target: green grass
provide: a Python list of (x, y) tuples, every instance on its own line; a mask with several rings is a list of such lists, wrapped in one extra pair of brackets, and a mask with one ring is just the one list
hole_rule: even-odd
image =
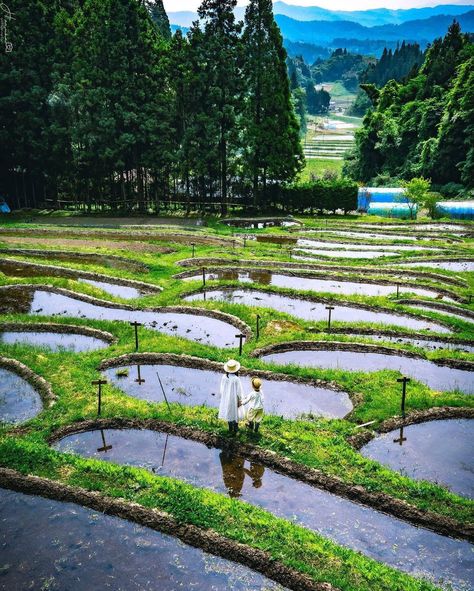
[(343, 160), (317, 159), (306, 158), (306, 164), (304, 169), (301, 174), (300, 179), (303, 182), (311, 180), (312, 176), (318, 177), (324, 175), (325, 172), (330, 172), (339, 175), (341, 174), (343, 165)]

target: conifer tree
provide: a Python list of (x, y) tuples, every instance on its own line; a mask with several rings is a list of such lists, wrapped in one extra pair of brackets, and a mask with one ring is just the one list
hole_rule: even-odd
[(244, 100), (243, 133), (245, 150), (244, 161), (244, 169), (253, 184), (254, 205), (257, 205), (260, 193), (265, 192), (268, 181), (279, 183), (292, 180), (301, 169), (303, 160), (298, 123), (294, 112), (286, 63), (286, 54), (279, 29), (274, 20), (271, 0), (251, 0), (246, 10), (243, 38), (244, 74), (246, 89)]
[(152, 20), (158, 29), (163, 38), (167, 39), (171, 39), (171, 31), (169, 19), (167, 14), (164, 8), (163, 0), (145, 0), (145, 5), (149, 12), (151, 16)]

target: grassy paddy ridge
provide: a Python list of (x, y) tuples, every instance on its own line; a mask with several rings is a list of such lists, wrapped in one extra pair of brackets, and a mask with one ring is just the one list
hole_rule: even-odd
[[(166, 511), (181, 521), (214, 530), (230, 538), (270, 552), (272, 557), (318, 581), (326, 581), (343, 590), (387, 589), (430, 590), (432, 585), (414, 579), (335, 544), (307, 530), (247, 504), (137, 469), (115, 466), (58, 453), (48, 446), (49, 437), (60, 427), (96, 417), (96, 401), (91, 381), (98, 378), (100, 361), (135, 351), (131, 328), (123, 323), (82, 319), (33, 317), (24, 314), (4, 313), (0, 321), (29, 323), (50, 321), (102, 329), (114, 334), (118, 342), (103, 350), (78, 354), (0, 343), (0, 355), (22, 362), (51, 383), (59, 402), (18, 430), (4, 427), (0, 430), (0, 465), (135, 502)], [(267, 415), (258, 442), (243, 431), (237, 437), (244, 443), (248, 442), (372, 492), (384, 493), (420, 509), (464, 523), (473, 521), (473, 503), (431, 483), (414, 481), (363, 457), (348, 444), (347, 438), (361, 431), (356, 425), (374, 420), (376, 425), (399, 414), (400, 389), (397, 372), (384, 371), (373, 374), (332, 370), (270, 366), (251, 356), (256, 348), (291, 340), (353, 341), (349, 335), (327, 335), (324, 322), (309, 322), (272, 310), (222, 302), (197, 302), (186, 304), (220, 310), (235, 315), (255, 329), (257, 313), (261, 316), (261, 334), (258, 342), (253, 338), (245, 344), (241, 362), (246, 368), (270, 369), (291, 375), (334, 382), (360, 401), (347, 420), (327, 420), (309, 417), (295, 422)], [(195, 237), (197, 257), (289, 263), (286, 247), (249, 241), (244, 249), (240, 239), (245, 231), (228, 228), (212, 219), (208, 228), (191, 233), (187, 244), (173, 242), (173, 228), (159, 229), (160, 239), (153, 237), (154, 230), (120, 230), (123, 240), (133, 236), (133, 243), (171, 248), (173, 252), (161, 253), (112, 247), (107, 230), (86, 228), (69, 231), (27, 224), (8, 224), (9, 242), (3, 242), (0, 226), (0, 248), (9, 248), (16, 229), (28, 228), (28, 248), (55, 250), (44, 239), (48, 236), (57, 241), (59, 231), (71, 241), (77, 234), (90, 241), (90, 246), (60, 248), (122, 257), (148, 265), (149, 273), (112, 268), (106, 265), (56, 260), (53, 252), (44, 257), (15, 255), (11, 258), (100, 273), (115, 278), (137, 280), (165, 288), (161, 294), (147, 295), (130, 303), (139, 308), (182, 304), (182, 295), (200, 286), (199, 282), (185, 282), (172, 277), (184, 269), (177, 263), (191, 257), (191, 236)], [(104, 400), (103, 417), (152, 418), (225, 436), (227, 427), (217, 420), (214, 408), (173, 406), (170, 413), (165, 404), (153, 404), (131, 398), (112, 386), (107, 386)], [(186, 354), (223, 362), (230, 356), (238, 356), (237, 349), (226, 351), (142, 328), (140, 332), (140, 351)], [(343, 296), (319, 293), (333, 303), (340, 301), (365, 304), (443, 321), (453, 329), (455, 338), (473, 340), (474, 324), (434, 312), (419, 311), (398, 304), (393, 297)], [(425, 410), (437, 406), (474, 407), (474, 399), (459, 392), (435, 392), (417, 382), (410, 383), (408, 410)], [(66, 278), (45, 276), (22, 278), (0, 276), (0, 285), (34, 284), (61, 287), (112, 302), (126, 302), (95, 287)], [(437, 241), (421, 243), (446, 249), (446, 256), (472, 256), (472, 240), (453, 245), (447, 232)], [(474, 361), (472, 354), (449, 350), (430, 351), (404, 344), (388, 345), (422, 354), (429, 359), (447, 358)], [(474, 288), (472, 274), (436, 270), (440, 276), (463, 278), (467, 285), (443, 285), (465, 299)], [(373, 267), (372, 278), (388, 278), (377, 273), (380, 262), (348, 260), (343, 264), (355, 270), (346, 277), (357, 277), (357, 267)], [(230, 239), (228, 244), (199, 244), (199, 235)], [(292, 295), (299, 294), (295, 277), (295, 288), (287, 289), (266, 286), (265, 290)], [(288, 232), (274, 228), (251, 233), (287, 236)], [(353, 222), (349, 216), (341, 223), (327, 222), (335, 230)], [(321, 226), (321, 221), (305, 219), (305, 230)], [(429, 277), (416, 285), (437, 286), (437, 281)], [(359, 323), (339, 324), (360, 330), (370, 325)], [(403, 252), (397, 260), (408, 260), (412, 255)], [(40, 241), (29, 244), (36, 232)], [(238, 286), (237, 282), (224, 282), (228, 286)], [(235, 249), (232, 243), (232, 232), (236, 237)]]

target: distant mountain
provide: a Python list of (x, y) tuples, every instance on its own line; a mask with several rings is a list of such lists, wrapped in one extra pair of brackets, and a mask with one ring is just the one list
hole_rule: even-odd
[(401, 24), (409, 21), (426, 19), (436, 16), (443, 15), (458, 16), (474, 10), (474, 4), (468, 5), (440, 5), (432, 7), (400, 10), (391, 10), (382, 8), (363, 11), (334, 11), (314, 6), (309, 7), (286, 4), (285, 2), (278, 1), (274, 3), (274, 13), (292, 18), (292, 19), (302, 21), (347, 21), (356, 22), (364, 26), (372, 27), (387, 24)]
[[(389, 42), (405, 41), (417, 42), (421, 45), (425, 45), (434, 39), (445, 34), (453, 19), (451, 15), (440, 15), (420, 20), (410, 21), (397, 25), (385, 25), (373, 27), (367, 27), (355, 22), (347, 21), (334, 21), (329, 24), (325, 21), (300, 21), (281, 15), (276, 15), (276, 20), (285, 39), (295, 42), (312, 43), (322, 46), (331, 46), (335, 39), (345, 39), (359, 41), (383, 40)], [(457, 17), (463, 31), (468, 32), (474, 32), (474, 10)]]
[[(387, 24), (402, 24), (409, 21), (422, 20), (441, 15), (458, 16), (474, 10), (474, 3), (469, 5), (458, 5), (446, 4), (432, 7), (394, 10), (382, 8), (363, 11), (334, 11), (314, 6), (303, 6), (291, 5), (278, 0), (274, 5), (274, 14), (285, 16), (298, 21), (345, 21), (354, 22), (368, 27), (372, 27)], [(193, 21), (197, 20), (197, 13), (189, 11), (182, 11), (178, 12), (169, 12), (168, 15), (171, 23), (183, 27), (190, 27)], [(244, 19), (245, 7), (237, 7), (236, 12), (237, 19)]]

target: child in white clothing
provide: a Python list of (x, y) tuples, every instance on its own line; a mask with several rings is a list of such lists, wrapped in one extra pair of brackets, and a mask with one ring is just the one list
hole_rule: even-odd
[(253, 389), (251, 393), (241, 401), (241, 406), (247, 406), (246, 418), (247, 420), (247, 425), (249, 429), (257, 433), (264, 414), (264, 397), (261, 389), (262, 385), (262, 381), (258, 378), (252, 378), (252, 387)]

